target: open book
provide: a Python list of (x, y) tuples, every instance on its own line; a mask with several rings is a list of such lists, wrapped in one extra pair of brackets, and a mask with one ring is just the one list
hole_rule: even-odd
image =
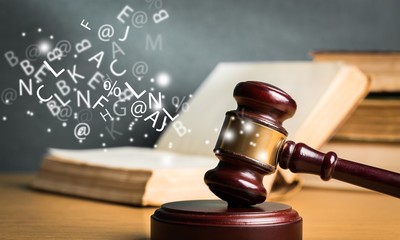
[(369, 77), (371, 82), (369, 92), (400, 92), (400, 68), (398, 67), (400, 63), (400, 51), (326, 51), (316, 51), (311, 53), (313, 60), (318, 62), (331, 61), (339, 61), (356, 66)]
[[(225, 116), (225, 112), (236, 108), (236, 103), (232, 96), (235, 85), (239, 82), (251, 80), (264, 81), (276, 86), (289, 93), (297, 101), (298, 109), (294, 117), (283, 124), (288, 131), (290, 140), (305, 142), (312, 147), (318, 147), (328, 140), (337, 127), (341, 124), (365, 96), (368, 86), (368, 81), (365, 75), (355, 67), (336, 62), (324, 63), (300, 62), (283, 62), (263, 63), (222, 63), (217, 66), (196, 92), (190, 103), (190, 110), (181, 114), (179, 118), (170, 124), (157, 143), (157, 149), (130, 147), (110, 149), (105, 153), (101, 150), (50, 150), (49, 155), (45, 156), (37, 178), (33, 183), (33, 188), (92, 198), (143, 206), (155, 206), (171, 201), (194, 199), (215, 198), (203, 182), (203, 175), (207, 170), (216, 166), (218, 161), (212, 152)], [(297, 187), (298, 181), (295, 175), (279, 169), (279, 173), (265, 177), (264, 184), (270, 196), (284, 196)]]

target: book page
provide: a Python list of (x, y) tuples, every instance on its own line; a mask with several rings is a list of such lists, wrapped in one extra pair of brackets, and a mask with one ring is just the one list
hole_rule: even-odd
[(215, 158), (199, 156), (192, 156), (181, 154), (177, 154), (170, 151), (155, 150), (151, 148), (131, 147), (116, 147), (112, 148), (108, 148), (106, 153), (103, 149), (74, 150), (54, 149), (50, 149), (48, 153), (61, 161), (104, 167), (108, 168), (121, 169), (147, 170), (168, 169), (179, 169), (200, 168), (209, 169), (215, 167), (216, 163)]
[[(294, 117), (284, 122), (283, 125), (289, 133), (289, 139), (295, 135), (294, 141), (303, 141), (307, 139), (304, 129), (302, 135), (296, 134), (304, 122), (314, 122), (319, 119), (307, 120), (327, 91), (339, 80), (336, 76), (344, 65), (338, 62), (325, 62), (321, 63), (309, 62), (261, 62), (257, 63), (220, 63), (196, 92), (190, 103), (190, 108), (188, 112), (181, 113), (180, 117), (171, 124), (159, 140), (158, 149), (171, 150), (183, 153), (209, 156), (213, 156), (213, 149), (227, 111), (236, 109), (236, 103), (233, 97), (233, 90), (237, 83), (244, 81), (260, 81), (272, 84), (288, 93), (297, 103), (297, 110)], [(331, 132), (323, 134), (319, 140), (314, 136), (311, 146), (319, 146), (330, 136)], [(337, 125), (342, 119), (337, 119), (334, 112), (328, 112), (324, 119)], [(328, 131), (314, 127), (308, 131), (324, 132)], [(355, 104), (351, 102), (347, 104)]]

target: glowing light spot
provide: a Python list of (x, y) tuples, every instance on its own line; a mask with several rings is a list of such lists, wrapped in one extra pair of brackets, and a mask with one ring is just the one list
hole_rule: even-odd
[(170, 78), (169, 74), (165, 72), (163, 72), (159, 73), (156, 77), (158, 86), (164, 87), (168, 86), (170, 82)]
[(51, 128), (47, 128), (47, 132), (50, 133), (52, 131)]
[(104, 134), (102, 133), (101, 132), (99, 136), (102, 138), (104, 137)]
[(64, 121), (62, 124), (63, 127), (66, 127), (67, 125), (66, 121), (65, 123)]
[(26, 36), (26, 33), (24, 32), (22, 32), (21, 36), (24, 37)]
[(152, 147), (157, 148), (159, 146), (156, 144)]
[(39, 47), (39, 48), (41, 52), (42, 55), (46, 54), (50, 51), (51, 47), (51, 43), (45, 40), (42, 41), (38, 43)]
[(128, 130), (131, 131), (132, 131), (133, 127), (133, 125), (136, 123), (132, 122), (129, 124)]
[(54, 39), (54, 36), (52, 35), (51, 34), (49, 38), (51, 39)]
[(106, 143), (102, 143), (102, 146), (105, 147), (106, 147)]
[(162, 109), (162, 105), (160, 104), (155, 104), (154, 107), (155, 110), (161, 110)]
[(228, 130), (227, 130), (224, 135), (224, 139), (228, 141), (234, 140), (234, 133), (232, 131)]
[(244, 127), (245, 131), (247, 132), (251, 132), (252, 131), (254, 127), (253, 124), (250, 123), (246, 123)]
[(210, 144), (210, 142), (211, 141), (207, 140), (205, 142), (206, 145)]
[(148, 134), (146, 132), (144, 135), (144, 138), (147, 138), (148, 136)]
[(42, 29), (40, 28), (37, 29), (38, 32), (42, 32)]
[(257, 155), (258, 160), (263, 161), (267, 161), (268, 159), (268, 155), (267, 153), (262, 151), (263, 152), (259, 152)]
[(130, 138), (129, 141), (132, 142), (135, 140), (132, 138)]
[(7, 120), (7, 117), (5, 116), (3, 116), (2, 120), (5, 121)]

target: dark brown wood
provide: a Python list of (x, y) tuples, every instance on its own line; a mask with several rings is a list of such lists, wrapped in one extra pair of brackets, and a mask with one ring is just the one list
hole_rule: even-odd
[[(275, 172), (275, 166), (270, 166), (256, 161), (244, 155), (222, 149), (215, 149), (216, 155), (220, 161), (216, 168), (209, 170), (205, 175), (204, 180), (212, 192), (220, 198), (226, 201), (232, 206), (243, 206), (265, 202), (267, 193), (262, 183), (263, 176)], [(297, 106), (295, 101), (286, 93), (280, 89), (268, 84), (254, 81), (249, 81), (240, 83), (235, 87), (233, 95), (238, 105), (236, 110), (227, 112), (227, 116), (235, 116), (248, 119), (261, 125), (267, 126), (281, 133), (286, 136), (287, 132), (282, 126), (283, 121), (293, 116)]]
[(263, 125), (266, 125), (287, 135), (287, 131), (282, 126), (283, 121), (293, 116), (297, 107), (296, 102), (287, 93), (280, 89), (267, 83), (252, 81), (245, 82), (241, 82), (235, 87), (233, 95), (238, 105), (237, 109), (233, 111), (237, 115), (248, 118)]
[[(327, 180), (333, 178), (394, 196), (400, 198), (400, 174), (356, 163), (338, 158), (334, 152), (323, 154), (310, 148), (303, 144), (295, 144), (289, 141), (283, 147), (279, 146), (278, 154), (271, 157), (275, 160), (265, 163), (248, 157), (246, 149), (236, 150), (229, 150), (216, 146), (215, 153), (220, 161), (216, 168), (209, 170), (205, 175), (205, 182), (213, 193), (222, 199), (228, 202), (230, 206), (243, 206), (256, 204), (265, 201), (267, 193), (262, 183), (263, 176), (274, 172), (277, 164), (294, 172), (302, 172), (320, 175), (322, 179)], [(282, 126), (283, 121), (293, 116), (296, 109), (296, 103), (287, 93), (271, 85), (258, 82), (244, 82), (238, 84), (234, 91), (234, 97), (239, 105), (236, 110), (227, 112), (227, 116), (235, 116), (249, 120), (271, 130), (287, 135), (286, 131)], [(220, 136), (226, 130), (222, 127)]]
[(270, 202), (257, 205), (251, 207), (237, 208), (231, 208), (224, 202), (220, 200), (200, 200), (196, 201), (188, 201), (174, 202), (165, 204), (152, 215), (151, 220), (151, 240), (174, 240), (179, 239), (202, 240), (207, 239), (230, 240), (253, 240), (266, 239), (295, 240), (302, 239), (302, 219), (297, 212), (287, 205), (283, 204)]
[(207, 171), (204, 178), (205, 182), (213, 193), (220, 198), (226, 201), (232, 207), (248, 206), (264, 202), (267, 196), (267, 192), (262, 183), (264, 175), (273, 173), (274, 170), (263, 166), (254, 161), (248, 160), (243, 156), (232, 156), (235, 154), (221, 150), (217, 156), (220, 160), (216, 168)]
[(302, 143), (295, 144), (293, 141), (287, 141), (283, 147), (279, 160), (279, 165), (283, 168), (296, 173), (307, 173), (319, 175), (321, 179), (327, 181), (332, 178), (386, 194), (400, 198), (400, 174), (366, 165), (339, 158), (337, 156), (334, 152), (329, 152), (325, 154), (315, 150)]

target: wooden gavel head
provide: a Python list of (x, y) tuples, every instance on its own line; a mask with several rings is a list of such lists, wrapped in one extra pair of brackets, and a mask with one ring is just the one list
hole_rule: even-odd
[(233, 95), (238, 105), (237, 109), (226, 113), (226, 117), (214, 150), (215, 155), (220, 160), (216, 168), (210, 170), (204, 175), (205, 182), (213, 193), (227, 202), (231, 206), (244, 206), (256, 204), (265, 201), (267, 194), (262, 182), (264, 176), (273, 173), (276, 169), (278, 162), (278, 155), (284, 143), (287, 136), (287, 132), (282, 125), (283, 121), (293, 116), (296, 110), (296, 103), (287, 93), (271, 85), (265, 83), (249, 81), (240, 83), (235, 87)]
[(287, 93), (269, 84), (258, 82), (244, 82), (238, 84), (234, 90), (234, 97), (238, 104), (237, 110), (228, 111), (214, 151), (220, 161), (216, 167), (206, 172), (204, 179), (212, 192), (225, 201), (232, 207), (253, 205), (265, 201), (267, 194), (262, 182), (264, 176), (273, 173), (278, 165), (295, 173), (305, 173), (319, 175), (321, 179), (327, 181), (332, 178), (400, 198), (400, 174), (386, 170), (339, 158), (334, 152), (322, 153), (302, 143), (295, 143), (291, 141), (285, 141), (287, 134), (286, 130), (282, 127), (282, 122), (294, 115), (296, 108), (296, 103)]

